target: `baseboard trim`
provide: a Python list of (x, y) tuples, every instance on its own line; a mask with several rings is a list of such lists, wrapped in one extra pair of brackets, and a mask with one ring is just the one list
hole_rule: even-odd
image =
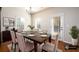
[(73, 43), (66, 41), (62, 41), (65, 43), (71, 44)]
[[(70, 42), (59, 39), (59, 41), (70, 44), (73, 44)], [(56, 39), (51, 39), (54, 40)]]

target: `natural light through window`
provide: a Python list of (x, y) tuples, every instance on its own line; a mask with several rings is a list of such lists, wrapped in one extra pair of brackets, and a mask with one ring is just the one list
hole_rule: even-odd
[(35, 28), (38, 29), (40, 28), (41, 20), (41, 18), (36, 18), (35, 21)]

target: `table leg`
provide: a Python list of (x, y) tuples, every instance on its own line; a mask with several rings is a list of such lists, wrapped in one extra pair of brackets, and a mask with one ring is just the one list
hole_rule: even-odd
[(34, 41), (34, 49), (36, 53), (37, 51), (37, 42)]
[(49, 39), (50, 44), (51, 43), (51, 39)]
[(49, 37), (49, 41), (51, 44), (51, 34)]

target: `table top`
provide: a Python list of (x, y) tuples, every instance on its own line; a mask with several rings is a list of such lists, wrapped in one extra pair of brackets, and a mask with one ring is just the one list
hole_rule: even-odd
[(36, 42), (41, 44), (42, 43), (48, 38), (48, 35), (44, 33), (32, 32), (33, 33), (28, 32), (24, 32), (22, 33), (24, 37), (29, 39), (33, 41), (37, 41)]

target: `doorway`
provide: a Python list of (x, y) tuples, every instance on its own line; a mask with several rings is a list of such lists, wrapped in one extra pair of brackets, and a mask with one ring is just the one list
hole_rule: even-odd
[(64, 40), (64, 14), (58, 14), (60, 15), (55, 15), (52, 17), (51, 24), (51, 31), (52, 37), (54, 37), (52, 33), (57, 32), (55, 33), (59, 33), (59, 40), (62, 41)]

